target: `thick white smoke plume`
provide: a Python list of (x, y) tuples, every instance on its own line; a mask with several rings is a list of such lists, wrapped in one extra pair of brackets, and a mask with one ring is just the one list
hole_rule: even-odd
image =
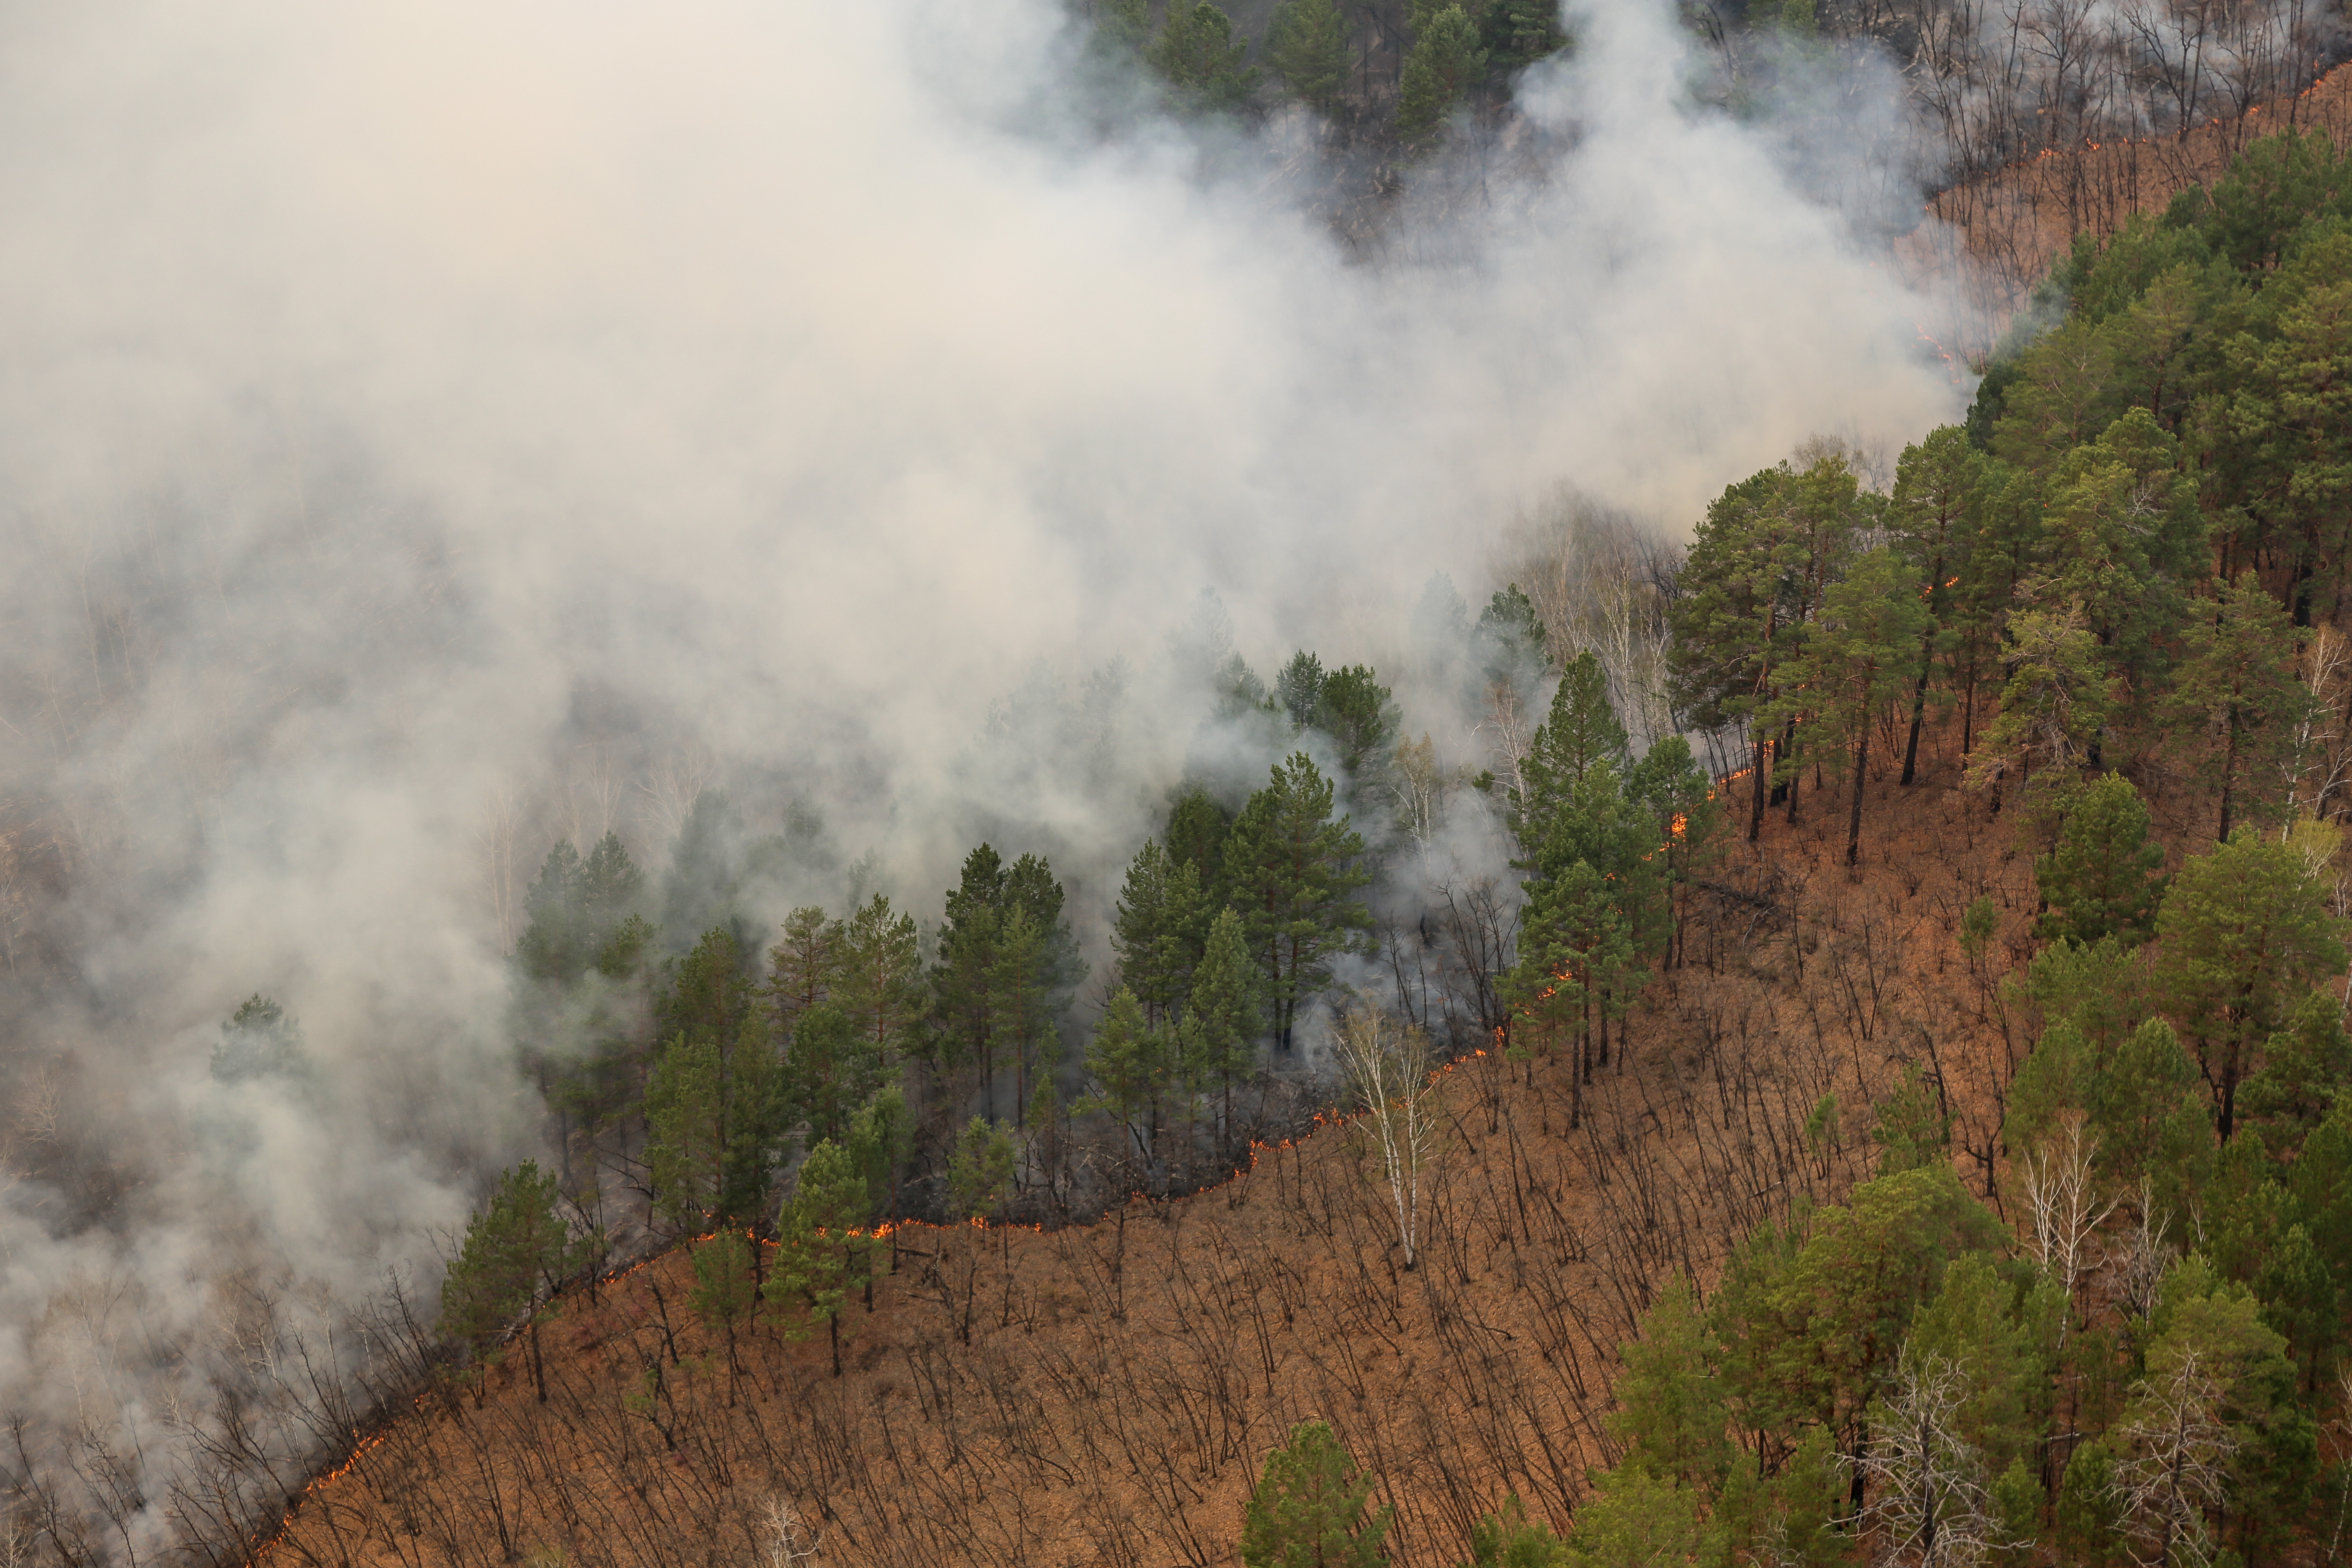
[[(723, 783), (755, 820), (803, 798), (927, 921), (976, 824), (1044, 824), (1095, 922), (1192, 736), (1153, 674), (1202, 586), (1218, 590), (1258, 668), (1302, 646), (1338, 660), (1388, 656), (1433, 569), (1481, 594), (1492, 525), (1559, 481), (1679, 528), (1715, 489), (1822, 429), (1897, 443), (1958, 411), (1948, 368), (1918, 353), (1915, 302), (1788, 183), (1767, 139), (1683, 101), (1693, 66), (1661, 0), (1609, 0), (1578, 17), (1580, 57), (1526, 83), (1541, 177), (1500, 176), (1490, 229), (1454, 201), (1440, 263), (1364, 265), (1271, 171), (1312, 138), (1298, 125), (1215, 152), (1150, 118), (1107, 136), (1066, 88), (1080, 40), (1052, 0), (714, 0), (689, 6), (520, 0), (369, 6), (89, 0), (0, 8), (0, 931), (13, 991), (0, 1066), (0, 1408), (23, 1411), (32, 1458), (79, 1462), (143, 1550), (170, 1533), (168, 1479), (212, 1414), (207, 1379), (272, 1352), (273, 1326), (409, 1269), (426, 1289), (485, 1173), (538, 1148), (539, 1121), (500, 1032), (515, 893), (551, 838), (619, 827), (647, 860), (698, 784)], [(1128, 658), (1102, 788), (1074, 790), (972, 761), (992, 700)], [(299, 1016), (314, 1071), (300, 1088), (219, 1083), (207, 1068), (221, 1018), (257, 988)]]

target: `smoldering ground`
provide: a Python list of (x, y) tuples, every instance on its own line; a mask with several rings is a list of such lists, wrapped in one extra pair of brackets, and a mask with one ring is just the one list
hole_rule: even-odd
[[(185, 6), (102, 3), (0, 11), (0, 913), (11, 975), (0, 1155), (0, 1405), (25, 1415), (12, 1471), (42, 1468), (116, 1519), (113, 1548), (147, 1552), (178, 1531), (173, 1489), (226, 1417), (218, 1391), (280, 1382), (296, 1329), (319, 1352), (338, 1309), (400, 1276), (426, 1294), (484, 1173), (537, 1147), (541, 1123), (501, 1031), (515, 897), (549, 838), (619, 826), (645, 858), (705, 782), (767, 820), (796, 799), (823, 816), (836, 869), (854, 857), (928, 919), (976, 826), (1052, 847), (1093, 930), (1202, 731), (1166, 642), (1211, 585), (1260, 670), (1296, 646), (1410, 671), (1410, 607), (1433, 568), (1482, 593), (1494, 524), (1559, 481), (1679, 526), (1714, 489), (1823, 428), (1897, 443), (1955, 412), (1962, 392), (1915, 351), (1919, 306), (1791, 184), (1771, 140), (1684, 102), (1692, 61), (1661, 4), (1612, 0), (1579, 16), (1580, 56), (1524, 85), (1545, 161), (1491, 209), (1460, 202), (1395, 265), (1361, 265), (1272, 173), (1306, 131), (1196, 134), (1149, 113), (1104, 123), (1068, 89), (1083, 45), (1049, 0), (882, 5)], [(220, 1018), (257, 988), (299, 1016), (309, 1066), (299, 1080), (224, 1084), (208, 1068)], [(1067, 763), (1086, 673), (1124, 656), (1090, 773)], [(1408, 727), (1469, 745), (1439, 689), (1408, 690)], [(286, 1415), (262, 1447), (297, 1479), (308, 1427)]]

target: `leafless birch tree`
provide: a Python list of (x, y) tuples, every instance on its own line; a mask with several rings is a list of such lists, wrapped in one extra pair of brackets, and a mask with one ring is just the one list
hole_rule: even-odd
[(2100, 1205), (2094, 1191), (2092, 1163), (2097, 1142), (2082, 1110), (2071, 1108), (2060, 1114), (2055, 1126), (2026, 1156), (2022, 1183), (2040, 1269), (2063, 1290), (2068, 1310), (2059, 1328), (2062, 1349), (2071, 1324), (2077, 1288), (2090, 1268), (2093, 1237), (2116, 1206), (2114, 1199)]
[(1437, 1150), (1438, 1106), (1433, 1101), (1428, 1042), (1423, 1033), (1370, 1004), (1359, 1004), (1345, 1016), (1338, 1037), (1338, 1055), (1348, 1080), (1364, 1112), (1364, 1122), (1377, 1151), (1406, 1268), (1415, 1268), (1428, 1183)]

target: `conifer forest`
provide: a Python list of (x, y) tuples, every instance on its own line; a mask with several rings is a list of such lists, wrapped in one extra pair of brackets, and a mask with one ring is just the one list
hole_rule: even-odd
[(525, 0), (347, 16), (249, 0), (197, 18), (152, 0), (94, 0), (87, 15), (0, 12), (0, 1568), (914, 1568), (2315, 1567), (2352, 1558), (2352, 35), (2324, 0), (893, 0), (847, 7), (730, 0), (697, 14)]

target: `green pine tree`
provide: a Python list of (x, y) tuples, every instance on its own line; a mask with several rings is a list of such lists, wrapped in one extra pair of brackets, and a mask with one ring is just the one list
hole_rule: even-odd
[(1243, 921), (1231, 908), (1220, 911), (1212, 925), (1179, 1028), (1184, 1081), (1194, 1093), (1214, 1085), (1221, 1095), (1220, 1136), (1229, 1140), (1232, 1122), (1232, 1092), (1235, 1081), (1245, 1079), (1256, 1067), (1256, 1043), (1264, 1023), (1259, 999), (1262, 982), (1253, 964)]
[(1371, 666), (1351, 664), (1331, 671), (1323, 679), (1312, 724), (1332, 739), (1356, 799), (1383, 777), (1394, 749), (1402, 717), (1389, 687), (1380, 684)]
[(1487, 59), (1476, 26), (1458, 4), (1433, 11), (1415, 29), (1416, 37), (1402, 69), (1397, 115), (1397, 130), (1407, 138), (1425, 138), (1434, 134), (1481, 78)]
[(845, 1144), (854, 1163), (867, 1181), (871, 1212), (894, 1221), (900, 1216), (899, 1174), (912, 1155), (914, 1128), (903, 1090), (894, 1082), (882, 1087), (850, 1121)]
[(1614, 1392), (1621, 1408), (1612, 1424), (1616, 1435), (1650, 1471), (1709, 1495), (1722, 1484), (1733, 1457), (1720, 1387), (1714, 1372), (1711, 1337), (1694, 1287), (1685, 1275), (1675, 1275), (1640, 1321), (1638, 1339), (1620, 1346), (1625, 1371)]
[(1232, 114), (1245, 106), (1256, 85), (1257, 71), (1246, 64), (1247, 43), (1234, 37), (1230, 16), (1207, 0), (1170, 0), (1160, 34), (1149, 47), (1146, 58), (1185, 103), (1198, 110)]
[(1583, 1087), (1594, 1068), (1596, 1025), (1624, 1005), (1627, 988), (1639, 966), (1633, 934), (1610, 875), (1581, 858), (1532, 885), (1522, 914), (1518, 962), (1499, 988), (1517, 1016), (1547, 1047), (1565, 1040), (1571, 1051), (1571, 1129), (1581, 1124)]
[(1912, 1314), (1941, 1289), (1948, 1264), (1964, 1254), (1990, 1252), (2006, 1236), (1997, 1220), (1963, 1190), (1948, 1163), (1881, 1177), (1855, 1188), (1849, 1205), (1818, 1210), (1787, 1232), (1767, 1224), (1741, 1247), (1710, 1304), (1709, 1318), (1719, 1349), (1725, 1396), (1738, 1424), (1747, 1429), (1822, 1426), (1841, 1452), (1852, 1453), (1862, 1440), (1868, 1406), (1885, 1388)]
[(2037, 769), (2057, 788), (2073, 781), (2073, 768), (2098, 761), (2107, 723), (2122, 689), (2096, 635), (2086, 624), (2079, 603), (2053, 610), (2021, 610), (2007, 616), (2001, 659), (2005, 677), (1998, 714), (1985, 731), (1965, 775), (1971, 786), (1998, 790), (2013, 770), (2021, 786), (2031, 784)]
[[(1696, 532), (1681, 577), (1682, 591), (1668, 612), (1674, 638), (1669, 650), (1670, 696), (1685, 722), (1702, 730), (1741, 723), (1753, 749), (1748, 837), (1759, 838), (1769, 788), (1793, 741), (1778, 709), (1784, 665), (1794, 658), (1828, 584), (1835, 581), (1870, 510), (1851, 467), (1842, 456), (1824, 456), (1800, 470), (1785, 463), (1732, 485), (1710, 507)], [(1780, 788), (1792, 792), (1796, 781), (1788, 778)]]
[(1011, 1132), (1000, 1125), (974, 1116), (960, 1134), (950, 1159), (947, 1173), (947, 1201), (950, 1218), (960, 1221), (986, 1217), (994, 1214), (1010, 1195), (1016, 1170), (1017, 1153)]
[(770, 951), (770, 977), (765, 989), (772, 1007), (778, 1036), (789, 1038), (803, 1014), (824, 1004), (830, 997), (842, 961), (845, 932), (841, 922), (830, 920), (821, 907), (803, 907), (791, 911), (782, 925), (782, 940)]
[(529, 1160), (503, 1173), (486, 1206), (470, 1219), (458, 1256), (452, 1261), (443, 1285), (438, 1332), (480, 1356), (495, 1337), (524, 1322), (539, 1403), (547, 1402), (539, 1330), (562, 1283), (593, 1259), (597, 1249), (594, 1237), (575, 1237), (562, 1211), (556, 1179)]
[[(2191, 479), (2180, 471), (2180, 444), (2145, 409), (2132, 409), (2116, 418), (2091, 443), (2068, 452), (2056, 464), (2045, 489), (2042, 568), (2018, 586), (2021, 596), (2048, 605), (2076, 606), (2084, 627), (2095, 641), (2101, 677), (2144, 701), (2160, 689), (2166, 671), (2165, 638), (2186, 619), (2183, 584), (2205, 561), (2206, 530)], [(2090, 761), (2098, 762), (2098, 738), (2089, 737)]]
[(2054, 849), (2035, 860), (2035, 879), (2047, 907), (2036, 928), (2044, 939), (2092, 943), (2112, 935), (2129, 947), (2146, 942), (2154, 935), (2156, 912), (2164, 893), (2163, 848), (2150, 837), (2148, 810), (2131, 782), (2112, 772), (2096, 777), (2063, 799), (2062, 826)]
[(848, 1295), (867, 1284), (878, 1242), (868, 1228), (873, 1201), (868, 1173), (861, 1170), (849, 1150), (822, 1140), (810, 1150), (798, 1173), (793, 1195), (784, 1203), (777, 1222), (778, 1251), (762, 1294), (783, 1323), (787, 1339), (805, 1338), (822, 1322), (829, 1336), (834, 1376), (841, 1376), (842, 1315)]
[(1569, 1561), (1567, 1543), (1553, 1532), (1548, 1521), (1538, 1519), (1530, 1521), (1517, 1492), (1508, 1494), (1501, 1510), (1484, 1515), (1472, 1531), (1472, 1557), (1458, 1568), (1565, 1568)]
[(1722, 854), (1727, 820), (1711, 777), (1697, 762), (1685, 737), (1675, 734), (1657, 741), (1626, 773), (1624, 794), (1629, 807), (1647, 814), (1646, 830), (1659, 847), (1645, 864), (1644, 886), (1655, 883), (1662, 901), (1656, 910), (1669, 965), (1676, 963), (1684, 929), (1683, 889), (1696, 879), (1696, 873), (1715, 863)]
[(1286, 0), (1274, 10), (1267, 30), (1265, 55), (1267, 65), (1293, 97), (1328, 115), (1339, 108), (1351, 63), (1347, 22), (1336, 0)]
[(299, 1025), (273, 999), (257, 993), (247, 999), (221, 1026), (221, 1037), (210, 1056), (210, 1072), (215, 1082), (229, 1084), (275, 1078), (298, 1083), (307, 1079), (311, 1069)]
[(1231, 827), (1230, 815), (1203, 789), (1195, 785), (1184, 790), (1171, 801), (1164, 843), (1171, 858), (1192, 865), (1204, 895), (1223, 886), (1225, 848)]
[(849, 1121), (882, 1084), (885, 1071), (869, 1038), (854, 1029), (843, 1010), (826, 1001), (800, 1013), (785, 1053), (782, 1090), (793, 1115), (806, 1128), (809, 1140), (843, 1141)]
[(1205, 899), (1196, 863), (1174, 857), (1160, 840), (1148, 840), (1130, 865), (1115, 912), (1111, 945), (1118, 963), (1120, 979), (1142, 1005), (1147, 1023), (1155, 1027), (1171, 1022), (1189, 987), (1206, 932)]
[(1505, 1000), (1547, 1047), (1565, 1041), (1574, 1052), (1570, 1123), (1581, 1126), (1582, 1086), (1607, 1058), (1608, 1022), (1625, 1014), (1643, 955), (1658, 949), (1671, 931), (1667, 857), (1661, 857), (1656, 819), (1622, 794), (1626, 742), (1597, 662), (1586, 652), (1565, 667), (1548, 717), (1532, 739), (1520, 768), (1523, 786), (1512, 793), (1509, 822), (1521, 845), (1520, 867), (1529, 871), (1516, 964), (1498, 987)]
[(1595, 1492), (1577, 1510), (1564, 1561), (1581, 1568), (1637, 1568), (1692, 1562), (1701, 1544), (1700, 1498), (1672, 1476), (1657, 1473), (1643, 1464), (1632, 1460), (1594, 1475)]
[(1986, 461), (1958, 426), (1938, 427), (1902, 454), (1885, 516), (1891, 543), (1917, 584), (1925, 616), (1912, 683), (1908, 731), (1900, 784), (1913, 784), (1937, 648), (1953, 645), (1962, 604), (1958, 592), (1980, 529)]
[(877, 893), (858, 908), (840, 931), (833, 985), (833, 999), (849, 1019), (866, 1053), (886, 1076), (894, 1075), (915, 1050), (929, 1003), (916, 922), (910, 915), (894, 913), (887, 898)]
[(1331, 984), (1330, 961), (1343, 953), (1370, 951), (1371, 915), (1354, 894), (1370, 879), (1361, 865), (1365, 845), (1344, 814), (1334, 819), (1335, 789), (1304, 752), (1275, 765), (1268, 786), (1254, 794), (1235, 821), (1225, 847), (1225, 871), (1232, 906), (1243, 921), (1263, 980), (1261, 994), (1278, 1049), (1289, 1051), (1297, 1017)]
[(1560, 5), (1555, 0), (1487, 0), (1483, 32), (1489, 67), (1497, 71), (1516, 71), (1568, 47), (1570, 37), (1559, 23)]
[(2219, 1133), (2225, 1142), (2235, 1129), (2239, 1087), (2261, 1067), (2256, 1053), (2323, 977), (2340, 974), (2346, 967), (2343, 925), (2333, 914), (2326, 891), (2296, 850), (2242, 827), (2210, 854), (2189, 859), (2175, 878), (2158, 917), (2159, 948), (2155, 980), (2166, 1010), (2191, 1041), (2213, 1100)]
[(738, 1341), (738, 1326), (754, 1310), (759, 1300), (759, 1288), (752, 1277), (753, 1247), (758, 1244), (740, 1231), (726, 1227), (694, 1244), (691, 1256), (694, 1282), (688, 1292), (688, 1307), (726, 1346), (730, 1377), (729, 1401), (731, 1408), (740, 1367)]
[(999, 1069), (1008, 1062), (1015, 1068), (1015, 1116), (1023, 1113), (1027, 1080), (1041, 1049), (1059, 1050), (1057, 1019), (1084, 970), (1063, 913), (1065, 893), (1045, 858), (1027, 853), (1007, 867), (993, 847), (984, 843), (967, 856), (959, 887), (948, 894), (932, 985), (939, 1027), (934, 1039), (940, 1066), (976, 1068), (985, 1115), (994, 1120)]
[(1286, 1445), (1272, 1451), (1245, 1506), (1241, 1556), (1245, 1568), (1375, 1568), (1387, 1560), (1381, 1546), (1394, 1515), (1391, 1506), (1368, 1513), (1368, 1501), (1376, 1482), (1360, 1470), (1325, 1422), (1310, 1421), (1295, 1426)]
[(2200, 1092), (2198, 1068), (2167, 1021), (2152, 1017), (2126, 1036), (2091, 1075), (2084, 1103), (2100, 1142), (2095, 1168), (2114, 1190), (2132, 1190), (2145, 1179), (2159, 1216), (2188, 1216), (2196, 1194), (2202, 1187), (2212, 1158), (2213, 1118), (2207, 1097)]
[(1124, 987), (1115, 994), (1085, 1053), (1085, 1068), (1094, 1089), (1076, 1109), (1105, 1111), (1119, 1123), (1155, 1190), (1161, 1190), (1162, 1160), (1160, 1141), (1169, 1103), (1176, 1089), (1181, 1068), (1178, 1031), (1173, 1024), (1152, 1025), (1133, 990)]
[(2262, 1129), (2266, 1148), (2275, 1156), (2293, 1159), (2352, 1082), (2352, 1036), (2347, 1036), (2342, 1004), (2327, 988), (2311, 993), (2264, 1045), (2263, 1067), (2248, 1079), (2240, 1097), (2240, 1116)]
[(1531, 710), (1540, 684), (1553, 664), (1542, 620), (1528, 595), (1515, 583), (1494, 594), (1471, 631), (1468, 660), (1473, 687), (1465, 695), (1473, 711), (1490, 711), (1498, 695), (1507, 693), (1516, 711)]
[(1099, 54), (1118, 60), (1142, 57), (1150, 38), (1149, 0), (1092, 0), (1091, 11), (1093, 25), (1089, 43)]
[(1874, 1107), (1871, 1137), (1882, 1151), (1875, 1173), (1885, 1175), (1938, 1163), (1948, 1158), (1952, 1118), (1937, 1093), (1927, 1087), (1916, 1065), (1910, 1065), (1898, 1087)]

